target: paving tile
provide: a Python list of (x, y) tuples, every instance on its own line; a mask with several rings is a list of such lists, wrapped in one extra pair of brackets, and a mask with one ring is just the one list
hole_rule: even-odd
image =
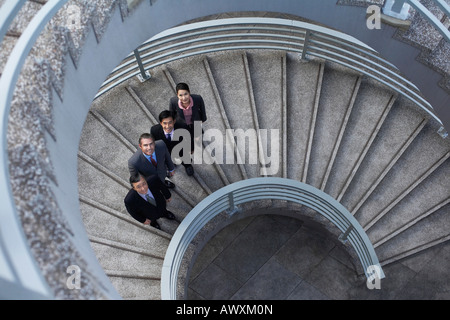
[(300, 277), (286, 269), (274, 259), (270, 259), (254, 276), (250, 278), (236, 294), (232, 296), (232, 300), (285, 300), (296, 286), (302, 281)]
[(310, 230), (302, 226), (298, 231), (283, 247), (276, 255), (277, 260), (285, 266), (289, 270), (296, 273), (301, 277), (303, 277), (311, 271), (335, 246), (334, 242), (315, 232), (310, 232)]
[(222, 253), (214, 262), (217, 265), (228, 272), (236, 278), (243, 282), (247, 281), (249, 278), (269, 260), (271, 256), (277, 252), (295, 232), (298, 228), (291, 225), (287, 225), (271, 218), (272, 217), (263, 215), (256, 218)]
[(305, 281), (302, 281), (292, 292), (287, 298), (287, 300), (329, 300), (329, 298), (323, 293), (312, 285)]
[(204, 268), (214, 261), (222, 252), (247, 226), (255, 217), (250, 217), (239, 220), (232, 224), (227, 226), (214, 235), (202, 249), (198, 256), (197, 255), (196, 260), (192, 269), (190, 277), (193, 279), (204, 270)]
[[(198, 277), (189, 284), (190, 289), (203, 298), (209, 300), (227, 300), (244, 284), (214, 264), (210, 264)], [(199, 298), (192, 294), (189, 299)]]
[(354, 286), (358, 278), (356, 272), (353, 270), (348, 268), (338, 261), (330, 256), (328, 255), (315, 266), (315, 267), (304, 279), (332, 299), (340, 300), (349, 299), (349, 295), (348, 291)]
[(426, 265), (418, 274), (422, 278), (431, 283), (434, 288), (440, 292), (446, 292), (450, 291), (450, 279), (448, 276), (448, 271), (450, 267), (450, 246), (447, 245), (440, 248), (437, 255), (434, 257), (433, 262)]

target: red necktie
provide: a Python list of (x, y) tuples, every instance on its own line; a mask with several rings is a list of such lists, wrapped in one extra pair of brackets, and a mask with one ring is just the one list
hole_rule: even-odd
[(154, 166), (157, 167), (157, 163), (155, 159), (154, 159), (152, 155), (151, 154), (150, 159), (151, 161)]

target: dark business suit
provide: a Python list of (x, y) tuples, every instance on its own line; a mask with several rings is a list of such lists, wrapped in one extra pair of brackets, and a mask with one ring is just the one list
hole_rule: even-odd
[(150, 190), (153, 195), (156, 202), (156, 206), (143, 199), (134, 189), (130, 189), (124, 200), (125, 206), (130, 215), (139, 222), (144, 223), (149, 218), (152, 222), (156, 221), (160, 217), (166, 216), (167, 212), (166, 205), (166, 199), (168, 199), (172, 196), (170, 192), (165, 185), (161, 182), (157, 176), (152, 176), (146, 179), (147, 183)]
[[(199, 121), (203, 122), (207, 120), (206, 112), (204, 103), (203, 99), (200, 95), (190, 94), (193, 100), (192, 113), (192, 121)], [(170, 99), (169, 110), (176, 114), (176, 121), (182, 124), (186, 124), (184, 115), (183, 110), (179, 108), (178, 103), (179, 98), (175, 96)], [(193, 130), (193, 128), (190, 129)]]
[(155, 151), (157, 163), (156, 167), (145, 157), (141, 149), (139, 148), (128, 161), (128, 167), (131, 177), (139, 173), (147, 178), (152, 175), (157, 175), (161, 181), (164, 181), (167, 173), (167, 170), (171, 171), (175, 169), (175, 168), (168, 150), (164, 142), (160, 140), (155, 142)]
[[(162, 124), (157, 124), (153, 126), (152, 126), (150, 130), (155, 140), (159, 140), (163, 141), (166, 145), (170, 154), (172, 155), (172, 150), (177, 144), (182, 142), (184, 137), (180, 137), (178, 141), (173, 140), (169, 141), (167, 138), (165, 133), (161, 125)], [(189, 128), (184, 124), (180, 124), (176, 121), (174, 125), (174, 130), (181, 129), (185, 129), (189, 131)], [(190, 137), (190, 142), (191, 148), (190, 152), (194, 150), (193, 136), (191, 134)], [(183, 150), (181, 150), (180, 154), (174, 156), (178, 156), (183, 157)], [(184, 167), (186, 164), (183, 162)]]

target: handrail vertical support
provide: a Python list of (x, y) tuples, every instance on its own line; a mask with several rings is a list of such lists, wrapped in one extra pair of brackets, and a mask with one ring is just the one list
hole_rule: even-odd
[(340, 235), (338, 239), (342, 242), (345, 243), (347, 242), (348, 238), (348, 236), (353, 229), (353, 227), (351, 224), (344, 233)]
[(384, 5), (383, 10), (383, 14), (393, 17), (398, 19), (405, 20), (407, 19), (410, 7), (406, 0), (387, 0)]
[(443, 139), (446, 139), (449, 135), (448, 130), (447, 132), (444, 126), (441, 126), (437, 132)]
[(226, 213), (230, 216), (231, 216), (239, 211), (238, 207), (235, 205), (234, 200), (234, 196), (233, 192), (229, 192), (228, 195), (229, 209), (226, 210)]
[(310, 32), (311, 34), (310, 30), (306, 30), (304, 42), (303, 46), (301, 59), (303, 60), (307, 60), (307, 49), (309, 44)]
[(140, 70), (140, 74), (137, 75), (138, 79), (142, 82), (143, 82), (151, 78), (149, 71), (146, 71), (143, 66), (139, 51), (140, 50), (136, 49), (134, 51), (135, 58)]

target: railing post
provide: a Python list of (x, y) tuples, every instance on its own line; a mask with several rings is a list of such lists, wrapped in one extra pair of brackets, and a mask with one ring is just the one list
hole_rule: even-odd
[(353, 229), (353, 227), (351, 224), (344, 233), (340, 235), (338, 239), (342, 242), (344, 243), (348, 240), (348, 236)]
[(229, 207), (230, 208), (226, 210), (226, 213), (230, 216), (231, 216), (239, 211), (238, 207), (234, 205), (234, 196), (233, 192), (229, 192), (231, 193), (228, 193)]
[(309, 43), (310, 34), (310, 30), (306, 30), (305, 38), (303, 46), (302, 54), (301, 58), (302, 60), (306, 60), (307, 59), (306, 54)]
[(403, 20), (407, 20), (408, 14), (410, 7), (406, 0), (386, 0), (386, 1), (383, 8), (383, 13), (386, 15)]
[(138, 75), (137, 76), (140, 81), (143, 82), (151, 78), (151, 76), (149, 72), (144, 69), (140, 56), (139, 50), (138, 49), (134, 49), (134, 54), (140, 70), (140, 74)]
[(445, 139), (445, 138), (449, 137), (447, 136), (449, 135), (444, 126), (441, 126), (437, 132), (441, 137)]

